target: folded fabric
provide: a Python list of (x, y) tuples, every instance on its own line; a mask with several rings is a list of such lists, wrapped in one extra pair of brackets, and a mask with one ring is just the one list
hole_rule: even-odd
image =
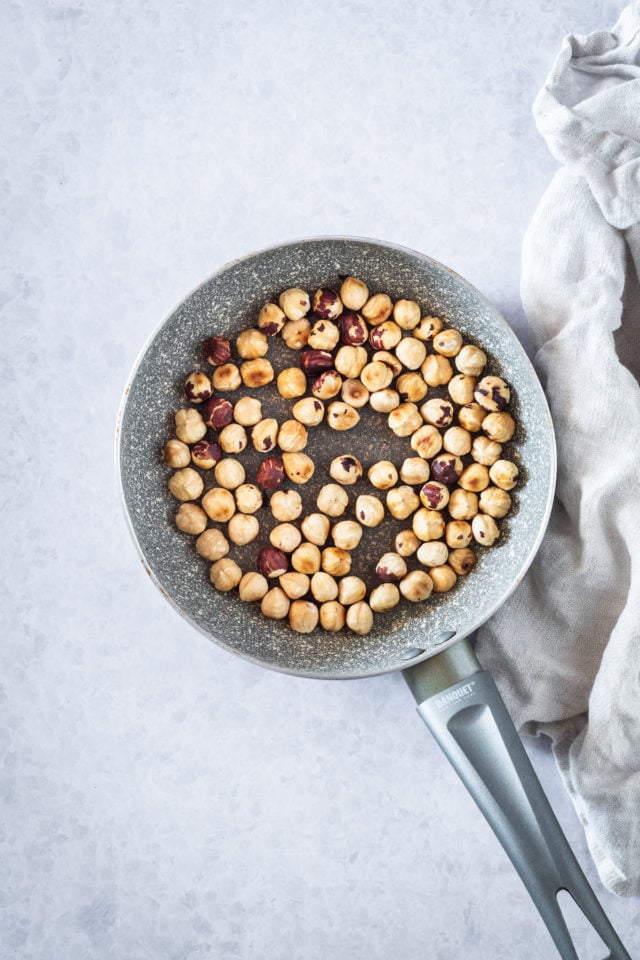
[(477, 649), (483, 663), (493, 672), (521, 733), (549, 735), (560, 770), (584, 827), (600, 876), (608, 888), (619, 895), (640, 895), (640, 385), (640, 301), (638, 282), (640, 271), (640, 2), (627, 6), (613, 30), (566, 38), (552, 70), (534, 105), (534, 116), (551, 152), (563, 165), (548, 187), (524, 239), (521, 294), (537, 347), (535, 362), (549, 401), (557, 435), (559, 469), (556, 501), (547, 534), (532, 568), (513, 596), (481, 631)]

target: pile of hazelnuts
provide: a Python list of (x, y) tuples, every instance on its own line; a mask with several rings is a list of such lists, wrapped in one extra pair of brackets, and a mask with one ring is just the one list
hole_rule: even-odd
[[(197, 553), (211, 563), (210, 579), (214, 587), (225, 592), (237, 588), (242, 601), (259, 602), (266, 618), (285, 619), (297, 632), (310, 633), (319, 626), (334, 633), (346, 626), (359, 635), (371, 631), (374, 615), (392, 610), (403, 598), (414, 603), (450, 589), (477, 564), (474, 546), (491, 547), (501, 535), (497, 520), (507, 515), (518, 476), (517, 464), (502, 457), (503, 444), (512, 439), (517, 424), (509, 411), (510, 387), (501, 377), (485, 374), (486, 354), (437, 316), (423, 316), (418, 302), (370, 292), (362, 280), (347, 276), (338, 291), (320, 287), (311, 298), (304, 289), (290, 288), (260, 309), (256, 327), (239, 333), (233, 350), (228, 338), (213, 335), (205, 344), (205, 357), (213, 375), (195, 369), (184, 383), (188, 405), (175, 414), (175, 436), (164, 447), (164, 462), (175, 470), (168, 480), (169, 491), (182, 502), (174, 519), (179, 530), (194, 536)], [(324, 421), (338, 433), (355, 428), (365, 405), (385, 415), (391, 432), (408, 440), (412, 453), (399, 466), (385, 459), (367, 469), (369, 484), (386, 495), (362, 494), (355, 499), (353, 517), (343, 518), (350, 502), (347, 488), (363, 479), (362, 463), (348, 451), (332, 459), (329, 468), (330, 482), (320, 488), (313, 511), (308, 513), (298, 490), (314, 475), (315, 463), (305, 452), (309, 431)], [(387, 514), (408, 524), (395, 537), (394, 550), (383, 554), (376, 566), (377, 585), (369, 592), (362, 578), (351, 574), (352, 554), (358, 547), (365, 527), (377, 527)], [(258, 547), (252, 569), (244, 571), (229, 555), (232, 544), (242, 546), (258, 541), (260, 526), (257, 514), (267, 507), (278, 523), (269, 533), (269, 544)], [(263, 417), (258, 391), (275, 381), (279, 395), (293, 402), (290, 420)], [(276, 373), (267, 357), (270, 339), (278, 336), (298, 355), (299, 362)], [(251, 483), (239, 457), (250, 443), (263, 457)], [(243, 385), (252, 392), (235, 403), (227, 397)], [(205, 471), (213, 471), (216, 485), (205, 493)], [(415, 556), (419, 567), (408, 570), (407, 559)]]

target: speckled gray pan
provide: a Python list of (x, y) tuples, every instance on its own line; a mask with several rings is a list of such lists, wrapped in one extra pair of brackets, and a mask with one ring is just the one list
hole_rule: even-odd
[[(521, 579), (538, 547), (548, 519), (555, 481), (555, 448), (551, 420), (542, 389), (526, 355), (501, 315), (470, 285), (442, 265), (414, 251), (371, 240), (340, 238), (319, 238), (293, 242), (250, 255), (224, 267), (189, 295), (152, 335), (135, 366), (119, 413), (116, 457), (123, 498), (133, 536), (147, 570), (163, 594), (193, 626), (230, 651), (271, 669), (322, 678), (354, 678), (392, 671), (420, 661), (474, 630), (498, 608)], [(522, 480), (514, 492), (514, 509), (501, 524), (502, 535), (496, 547), (480, 551), (478, 566), (450, 592), (418, 605), (403, 601), (393, 612), (376, 615), (373, 632), (362, 638), (346, 630), (336, 636), (319, 629), (311, 635), (296, 635), (285, 622), (264, 619), (257, 604), (244, 604), (236, 594), (219, 594), (208, 582), (208, 564), (196, 556), (192, 540), (174, 528), (176, 503), (166, 490), (167, 469), (161, 461), (162, 446), (173, 433), (173, 412), (184, 403), (182, 385), (190, 370), (202, 364), (202, 341), (215, 332), (233, 337), (240, 329), (254, 325), (260, 305), (291, 285), (312, 290), (322, 285), (335, 287), (347, 273), (363, 278), (371, 292), (386, 291), (394, 298), (417, 299), (424, 313), (441, 316), (459, 329), (465, 339), (481, 345), (490, 357), (489, 371), (499, 373), (511, 384), (518, 431), (505, 453), (519, 460)], [(352, 452), (367, 466), (383, 457), (399, 462), (411, 453), (408, 440), (399, 440), (387, 429), (385, 416), (366, 409), (357, 428), (339, 434), (323, 425), (310, 431), (309, 452), (316, 464), (316, 476), (301, 493), (310, 504), (321, 484), (328, 481), (327, 466), (334, 455)], [(406, 524), (386, 520), (378, 529), (366, 532), (353, 569), (369, 583), (377, 556), (393, 547), (395, 532)], [(283, 415), (287, 405), (272, 386), (259, 391), (266, 414)], [(277, 370), (296, 363), (296, 355), (275, 341), (268, 354)], [(269, 529), (268, 509), (259, 512), (264, 531)], [(247, 450), (248, 480), (255, 467)], [(238, 557), (249, 566), (250, 552)]]

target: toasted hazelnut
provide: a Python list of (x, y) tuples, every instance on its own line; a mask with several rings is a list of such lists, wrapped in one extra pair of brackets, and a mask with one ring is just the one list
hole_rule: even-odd
[(343, 306), (339, 295), (329, 288), (319, 288), (314, 294), (312, 300), (312, 310), (315, 315), (326, 320), (333, 320), (339, 317), (342, 312)]
[(472, 521), (472, 528), (474, 539), (480, 544), (484, 546), (490, 546), (500, 537), (500, 531), (493, 517), (485, 514), (477, 514)]
[(259, 388), (268, 384), (274, 380), (274, 371), (270, 362), (262, 357), (257, 359), (249, 360), (242, 363), (240, 370), (243, 382), (247, 387), (254, 388)]
[(352, 379), (358, 378), (368, 361), (368, 355), (366, 349), (361, 346), (351, 346), (347, 345), (340, 348), (337, 353), (333, 364), (336, 370), (345, 377)]
[(306, 516), (302, 521), (301, 525), (303, 534), (308, 541), (318, 546), (323, 546), (328, 538), (330, 527), (330, 522), (327, 517), (321, 513), (313, 513)]
[(376, 566), (376, 574), (381, 581), (397, 583), (406, 575), (407, 569), (407, 565), (401, 554), (390, 552), (384, 554), (379, 560)]
[(432, 511), (423, 507), (416, 511), (413, 517), (413, 531), (421, 541), (438, 540), (444, 535), (445, 523), (441, 513), (437, 511)]
[(388, 426), (396, 436), (403, 437), (412, 435), (424, 423), (416, 405), (412, 403), (401, 403), (398, 407), (391, 411), (388, 416)]
[(262, 332), (268, 336), (276, 336), (282, 329), (286, 320), (286, 316), (278, 305), (268, 302), (261, 309), (258, 316), (258, 327)]
[(351, 429), (356, 426), (360, 419), (357, 409), (341, 401), (335, 401), (329, 404), (327, 411), (327, 424), (333, 429), (337, 431), (345, 431)]
[(229, 490), (233, 490), (245, 482), (246, 476), (245, 470), (243, 466), (239, 461), (232, 458), (224, 458), (217, 463), (214, 472), (217, 485)]
[(241, 545), (245, 545), (255, 540), (259, 532), (259, 521), (255, 516), (241, 513), (236, 513), (229, 519), (227, 530), (229, 538), (234, 544)]
[(228, 362), (231, 356), (231, 347), (228, 339), (222, 336), (216, 335), (207, 340), (205, 344), (205, 356), (207, 363), (213, 366), (220, 366)]
[(498, 461), (502, 452), (502, 445), (482, 435), (474, 438), (471, 450), (471, 456), (475, 461), (484, 465), (490, 467)]
[(396, 552), (403, 556), (410, 556), (414, 554), (420, 545), (420, 541), (412, 530), (403, 530), (396, 535), (394, 543)]
[(272, 450), (276, 447), (278, 440), (279, 425), (276, 419), (272, 418), (265, 418), (255, 425), (251, 432), (251, 438), (254, 448), (259, 452), (267, 452)]
[(256, 481), (263, 489), (272, 490), (280, 486), (284, 479), (284, 467), (281, 459), (277, 457), (272, 457), (264, 460), (259, 467), (256, 476)]
[(437, 567), (446, 563), (448, 558), (449, 551), (445, 543), (439, 540), (435, 540), (422, 543), (417, 552), (417, 558), (420, 563), (427, 567)]
[(320, 319), (313, 324), (308, 341), (308, 346), (314, 349), (330, 351), (334, 349), (339, 341), (340, 333), (338, 326), (327, 319)]
[(307, 444), (308, 438), (308, 432), (302, 423), (293, 419), (284, 421), (280, 426), (277, 437), (278, 446), (284, 451), (289, 452), (298, 452), (304, 449)]
[(313, 382), (311, 386), (311, 393), (320, 400), (331, 399), (339, 394), (342, 386), (342, 378), (336, 370), (326, 370), (319, 374)]
[(510, 399), (510, 390), (507, 384), (502, 378), (494, 376), (486, 376), (477, 383), (474, 393), (475, 400), (486, 410), (490, 412), (502, 411), (506, 409)]
[(511, 507), (511, 498), (508, 492), (497, 487), (489, 487), (480, 494), (479, 503), (480, 510), (492, 517), (502, 518), (508, 513)]
[(214, 487), (207, 492), (203, 497), (201, 502), (204, 510), (211, 519), (218, 522), (227, 522), (235, 512), (236, 508), (234, 497), (230, 491), (226, 489), (218, 487)]
[(429, 570), (429, 574), (432, 580), (434, 593), (445, 593), (452, 589), (457, 580), (456, 574), (449, 565), (445, 564), (434, 567)]
[(198, 371), (194, 371), (188, 376), (184, 386), (186, 398), (193, 403), (201, 403), (210, 399), (212, 392), (212, 387), (211, 382), (206, 374)]
[(423, 459), (430, 459), (440, 452), (442, 445), (442, 436), (437, 428), (429, 424), (425, 424), (412, 434), (410, 444), (412, 449)]
[(378, 325), (388, 319), (392, 311), (392, 303), (390, 297), (384, 293), (372, 295), (361, 308), (361, 312), (367, 322), (372, 326)]
[(349, 573), (351, 566), (351, 554), (346, 550), (336, 547), (327, 547), (322, 551), (321, 560), (322, 569), (335, 577), (345, 576)]
[(373, 589), (369, 598), (369, 602), (371, 609), (375, 612), (382, 613), (387, 612), (399, 604), (400, 594), (398, 587), (393, 583), (386, 583), (382, 583)]
[(471, 449), (472, 441), (471, 433), (463, 428), (458, 426), (452, 426), (444, 433), (443, 440), (443, 446), (446, 451), (460, 457), (469, 453)]
[(378, 489), (387, 489), (395, 485), (398, 479), (398, 473), (394, 464), (390, 461), (380, 461), (370, 467), (368, 471), (368, 478), (371, 484)]
[(406, 402), (417, 403), (424, 398), (427, 393), (428, 388), (421, 375), (415, 372), (401, 375), (397, 379), (395, 385), (399, 394), (401, 401)]
[(236, 341), (236, 351), (241, 359), (248, 360), (264, 357), (268, 351), (268, 343), (266, 334), (262, 331), (258, 329), (249, 329), (240, 333)]
[(302, 502), (299, 492), (292, 490), (288, 490), (284, 491), (278, 490), (271, 497), (270, 504), (271, 512), (275, 519), (282, 522), (287, 522), (297, 519), (302, 512)]
[(476, 564), (477, 558), (473, 550), (466, 548), (452, 550), (449, 554), (448, 561), (449, 566), (453, 569), (456, 574), (466, 576), (473, 568)]
[(345, 550), (352, 550), (356, 549), (360, 542), (362, 535), (362, 527), (356, 521), (348, 520), (343, 520), (334, 525), (332, 529), (332, 536), (335, 546)]
[(467, 344), (461, 348), (454, 361), (456, 367), (461, 374), (473, 377), (479, 376), (482, 372), (486, 364), (487, 360), (486, 354), (478, 347), (471, 344)]
[(500, 459), (493, 462), (489, 472), (491, 481), (498, 487), (504, 490), (510, 490), (516, 485), (519, 471), (515, 463), (507, 460)]
[(429, 574), (421, 570), (414, 570), (407, 574), (399, 584), (399, 590), (406, 599), (412, 602), (419, 602), (428, 599), (433, 589), (433, 583)]
[(367, 603), (363, 599), (348, 607), (346, 614), (346, 624), (349, 629), (359, 635), (366, 635), (372, 629), (373, 623), (373, 612)]
[(292, 412), (295, 419), (307, 426), (316, 426), (323, 420), (325, 413), (325, 407), (323, 402), (313, 397), (307, 397), (298, 401), (292, 408)]
[(285, 553), (290, 553), (300, 545), (302, 538), (301, 534), (297, 527), (290, 523), (282, 523), (275, 526), (271, 531), (269, 535), (270, 543), (277, 549)]
[(450, 487), (458, 483), (460, 477), (463, 471), (463, 464), (461, 459), (454, 454), (446, 453), (441, 453), (431, 461), (431, 478)]
[(438, 398), (434, 398), (423, 404), (420, 409), (421, 414), (425, 421), (432, 425), (439, 427), (447, 427), (452, 422), (454, 410), (453, 405), (449, 400)]
[(317, 349), (305, 349), (302, 353), (300, 359), (300, 367), (307, 376), (314, 376), (333, 367), (334, 359), (332, 355), (329, 351)]
[(189, 447), (185, 442), (177, 439), (170, 439), (166, 444), (163, 451), (163, 460), (165, 464), (173, 468), (187, 467), (191, 461), (191, 455)]
[(370, 407), (378, 412), (388, 413), (397, 408), (400, 403), (400, 397), (398, 391), (388, 388), (372, 392), (369, 399)]
[(355, 408), (360, 408), (364, 406), (368, 403), (370, 396), (369, 392), (365, 386), (358, 379), (348, 379), (343, 382), (341, 393), (341, 399), (346, 403)]
[(290, 601), (284, 591), (279, 587), (273, 587), (263, 597), (261, 603), (261, 611), (264, 616), (271, 619), (283, 619), (287, 616), (290, 606)]
[(214, 562), (210, 569), (210, 581), (217, 590), (224, 592), (228, 592), (238, 586), (242, 578), (242, 571), (238, 564), (227, 556)]
[(393, 378), (393, 371), (385, 364), (379, 361), (367, 363), (361, 371), (360, 376), (361, 381), (370, 392), (380, 391), (389, 386)]
[(338, 585), (335, 578), (323, 571), (316, 571), (311, 578), (311, 592), (314, 598), (321, 603), (335, 599), (338, 595)]
[(445, 531), (445, 539), (449, 548), (467, 548), (473, 537), (471, 525), (465, 520), (454, 520), (446, 524)]
[(310, 586), (310, 579), (308, 575), (298, 572), (292, 571), (282, 575), (279, 579), (280, 585), (286, 596), (293, 600), (298, 599), (302, 597), (309, 592)]
[(350, 454), (344, 454), (334, 458), (331, 462), (329, 469), (329, 473), (332, 478), (343, 485), (351, 485), (356, 483), (362, 478), (363, 470), (361, 462), (354, 456)]
[(402, 373), (403, 367), (401, 362), (395, 354), (390, 352), (387, 350), (378, 350), (371, 356), (371, 361), (382, 363), (391, 370), (393, 376), (396, 377)]
[(314, 474), (315, 468), (314, 462), (310, 457), (303, 453), (289, 452), (284, 452), (282, 458), (285, 472), (288, 478), (293, 482), (297, 484), (304, 484), (308, 482)]
[(343, 305), (349, 310), (360, 310), (368, 300), (369, 292), (365, 283), (359, 279), (348, 275), (343, 282), (340, 289), (340, 295)]
[(367, 341), (369, 334), (366, 322), (359, 314), (351, 312), (346, 312), (339, 318), (338, 325), (340, 340), (341, 344), (357, 346)]
[(306, 574), (312, 574), (319, 571), (321, 563), (321, 554), (318, 546), (309, 542), (302, 542), (300, 546), (294, 550), (291, 556), (291, 563), (294, 569), (298, 572)]
[(400, 479), (406, 484), (415, 485), (420, 484), (424, 484), (429, 478), (430, 471), (428, 462), (420, 457), (412, 457), (404, 459), (400, 469)]
[(320, 623), (323, 629), (332, 632), (338, 632), (343, 629), (345, 622), (345, 611), (343, 606), (337, 601), (330, 601), (322, 604), (319, 611)]
[(410, 337), (406, 337), (399, 342), (396, 348), (396, 355), (401, 361), (404, 366), (410, 370), (419, 370), (426, 357), (426, 348), (424, 343), (416, 338)]
[(448, 507), (449, 513), (454, 520), (469, 520), (477, 514), (478, 510), (478, 498), (475, 493), (458, 488), (451, 492)]
[(366, 494), (358, 496), (355, 506), (355, 511), (359, 521), (365, 526), (370, 527), (378, 526), (384, 520), (384, 507), (381, 501), (375, 496)]
[(207, 427), (200, 412), (192, 408), (188, 408), (178, 410), (175, 415), (175, 419), (176, 435), (179, 440), (186, 444), (194, 443), (204, 438), (207, 431)]
[(515, 429), (515, 422), (512, 416), (506, 412), (489, 413), (483, 420), (481, 425), (482, 429), (490, 439), (500, 443), (505, 443), (512, 439)]
[(396, 347), (402, 339), (402, 331), (398, 325), (392, 320), (387, 320), (375, 326), (370, 332), (369, 339), (372, 347), (376, 350), (388, 351)]
[(413, 330), (420, 321), (421, 315), (421, 311), (419, 306), (416, 302), (411, 300), (401, 299), (396, 302), (393, 308), (393, 317), (398, 326), (405, 330)]
[(421, 503), (430, 510), (444, 510), (449, 501), (449, 490), (443, 483), (432, 480), (422, 486), (419, 494)]
[(342, 486), (334, 483), (324, 485), (319, 492), (317, 499), (317, 503), (318, 509), (328, 516), (334, 517), (341, 516), (348, 506), (349, 498), (347, 493)]
[(223, 392), (227, 392), (236, 390), (241, 386), (242, 380), (238, 367), (233, 363), (227, 363), (217, 367), (213, 374), (212, 381), (214, 389)]
[(420, 503), (419, 498), (411, 486), (405, 485), (401, 485), (388, 491), (386, 498), (387, 508), (392, 516), (396, 519), (405, 519), (409, 516), (419, 507)]
[(221, 397), (215, 397), (207, 401), (203, 409), (203, 416), (206, 424), (216, 431), (220, 430), (232, 423), (234, 415), (234, 408), (230, 401)]
[(471, 402), (462, 406), (458, 412), (458, 422), (464, 428), (473, 433), (477, 432), (482, 428), (483, 422), (486, 416), (486, 411), (475, 402)]
[(248, 396), (240, 399), (235, 405), (233, 409), (233, 416), (236, 422), (244, 426), (252, 426), (258, 423), (262, 418), (262, 406), (260, 400)]
[(457, 330), (450, 328), (445, 328), (436, 334), (433, 338), (433, 348), (437, 353), (446, 357), (454, 357), (460, 352), (463, 342), (462, 337)]
[(354, 604), (366, 597), (367, 589), (365, 584), (362, 579), (356, 576), (346, 576), (340, 580), (338, 588), (338, 601), (344, 605), (349, 605)]
[(263, 499), (260, 489), (255, 485), (248, 483), (243, 483), (235, 489), (234, 494), (237, 508), (241, 513), (248, 514), (252, 514), (258, 511), (262, 507)]
[(297, 320), (289, 320), (282, 329), (282, 338), (285, 343), (290, 349), (299, 350), (306, 346), (311, 330), (311, 324), (305, 317)]
[(261, 574), (268, 579), (273, 579), (279, 577), (287, 572), (289, 568), (289, 562), (285, 554), (280, 550), (272, 546), (268, 547), (263, 547), (259, 552), (257, 558), (257, 565)]
[(279, 305), (289, 320), (293, 321), (297, 321), (304, 317), (310, 310), (310, 300), (308, 294), (303, 290), (299, 288), (289, 288), (281, 293), (279, 299)]
[(277, 381), (277, 389), (281, 396), (287, 399), (303, 396), (307, 388), (307, 383), (305, 374), (299, 367), (290, 367), (283, 370), (278, 374)]
[(311, 601), (299, 600), (292, 602), (289, 611), (289, 625), (296, 632), (304, 634), (312, 633), (317, 628), (319, 617), (319, 613), (317, 605)]
[(176, 513), (175, 521), (177, 528), (182, 532), (193, 535), (200, 534), (206, 528), (208, 520), (207, 516), (200, 506), (190, 502), (183, 502)]
[(189, 466), (176, 471), (168, 480), (168, 486), (169, 490), (174, 497), (182, 501), (190, 501), (195, 500), (200, 497), (204, 488), (204, 484), (202, 478), (198, 472)]
[(238, 586), (240, 599), (246, 602), (252, 602), (263, 599), (268, 590), (268, 583), (265, 577), (259, 573), (252, 571), (244, 574)]
[(432, 354), (427, 356), (421, 367), (421, 372), (424, 379), (428, 386), (434, 387), (447, 384), (453, 375), (453, 370), (451, 364), (447, 358), (438, 354)]
[(474, 398), (474, 392), (476, 384), (476, 379), (470, 376), (459, 374), (451, 379), (447, 386), (448, 391), (451, 398), (454, 402), (460, 405), (465, 405), (471, 403)]
[(476, 492), (484, 490), (489, 484), (489, 474), (486, 467), (478, 463), (474, 463), (464, 469), (458, 481), (460, 487), (466, 490)]
[(413, 332), (413, 336), (424, 341), (432, 341), (434, 336), (442, 330), (444, 326), (443, 322), (440, 318), (428, 316), (421, 319)]
[(247, 445), (247, 435), (244, 427), (239, 424), (231, 423), (222, 430), (218, 436), (218, 441), (221, 448), (225, 453), (237, 453), (243, 451)]

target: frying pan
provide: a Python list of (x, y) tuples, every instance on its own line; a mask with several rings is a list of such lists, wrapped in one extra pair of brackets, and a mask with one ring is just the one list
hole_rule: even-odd
[[(483, 670), (466, 638), (504, 602), (530, 566), (546, 527), (554, 492), (556, 458), (552, 423), (542, 388), (521, 346), (501, 316), (471, 285), (442, 265), (412, 250), (371, 240), (331, 237), (303, 240), (267, 249), (226, 265), (190, 294), (151, 336), (134, 367), (119, 413), (116, 443), (117, 470), (129, 527), (148, 573), (164, 595), (188, 622), (227, 650), (265, 667), (300, 676), (333, 679), (355, 678), (402, 670), (424, 720), (485, 816), (520, 875), (564, 960), (579, 960), (556, 896), (567, 890), (609, 948), (611, 960), (631, 960), (580, 869), (547, 800), (490, 674)], [(424, 315), (444, 316), (469, 341), (484, 346), (489, 356), (488, 372), (503, 375), (511, 385), (518, 430), (506, 454), (519, 459), (523, 481), (514, 492), (514, 510), (501, 524), (502, 536), (495, 547), (483, 551), (472, 574), (459, 580), (454, 590), (421, 604), (401, 603), (394, 611), (376, 616), (372, 632), (364, 637), (318, 630), (308, 635), (295, 634), (285, 621), (265, 620), (256, 604), (245, 604), (235, 595), (217, 593), (209, 583), (207, 566), (195, 553), (192, 540), (177, 530), (173, 522), (176, 504), (166, 490), (167, 471), (158, 455), (173, 429), (173, 412), (184, 404), (182, 385), (189, 372), (201, 363), (201, 344), (212, 332), (232, 336), (254, 323), (260, 306), (288, 287), (336, 286), (344, 274), (361, 277), (371, 290), (417, 300)], [(306, 503), (314, 502), (317, 489), (328, 480), (327, 465), (336, 454), (355, 453), (366, 467), (380, 458), (400, 462), (411, 453), (407, 442), (388, 432), (383, 415), (363, 409), (361, 423), (348, 433), (331, 431), (324, 423), (311, 430), (308, 450), (316, 465), (315, 476), (302, 493)], [(404, 525), (388, 522), (365, 532), (354, 569), (371, 586), (376, 557), (393, 548), (394, 533)], [(285, 417), (289, 405), (269, 387), (260, 391), (264, 416)], [(296, 356), (276, 337), (268, 352), (276, 370), (295, 364)], [(240, 549), (239, 564), (248, 570), (256, 544)], [(243, 462), (251, 479), (259, 455), (245, 451)], [(260, 511), (262, 538), (273, 520)], [(205, 487), (215, 485), (205, 474)]]

